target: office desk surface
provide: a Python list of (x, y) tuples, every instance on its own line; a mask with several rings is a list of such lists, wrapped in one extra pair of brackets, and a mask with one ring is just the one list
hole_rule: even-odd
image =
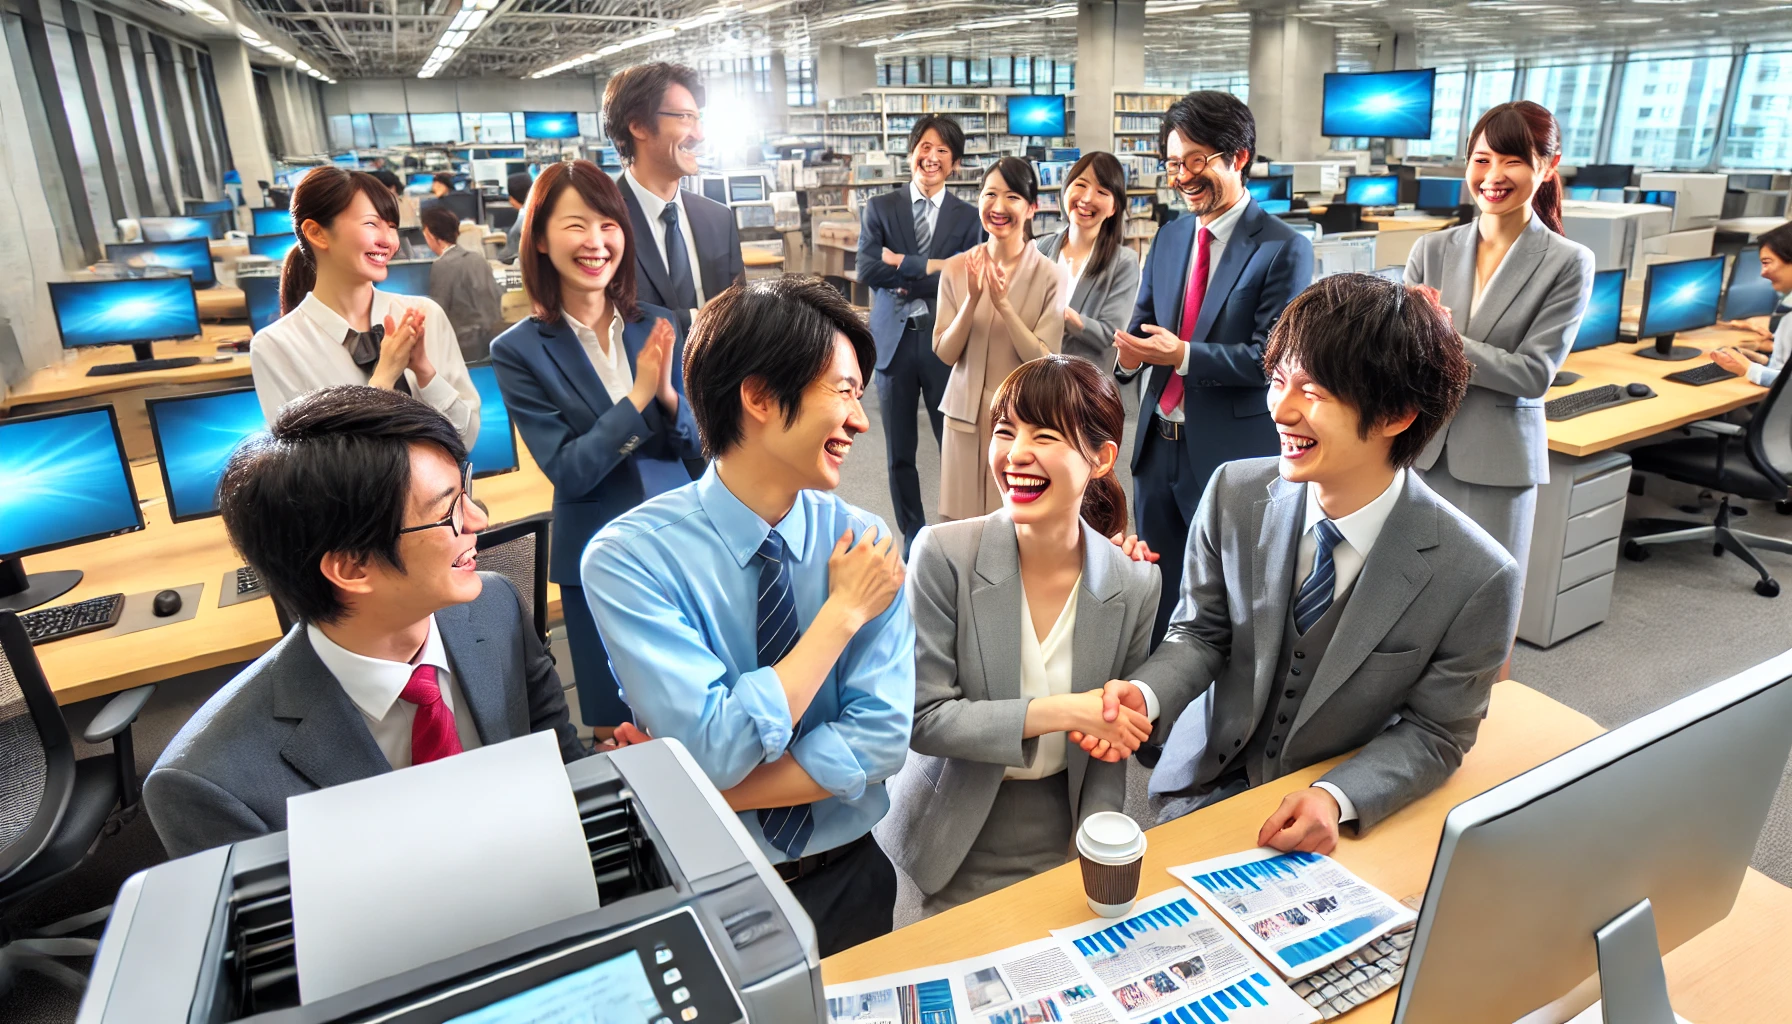
[[(1667, 362), (1645, 359), (1633, 354), (1641, 348), (1653, 345), (1653, 339), (1643, 343), (1617, 344), (1570, 354), (1562, 369), (1584, 375), (1581, 380), (1565, 387), (1551, 389), (1545, 398), (1552, 399), (1603, 384), (1647, 383), (1659, 396), (1547, 424), (1548, 447), (1565, 455), (1585, 456), (1762, 400), (1767, 391), (1740, 378), (1702, 386), (1691, 386), (1661, 379), (1667, 375), (1703, 364), (1707, 359)], [(1676, 336), (1675, 343), (1709, 350), (1731, 345), (1750, 335), (1733, 328), (1715, 327)]]
[(204, 319), (242, 319), (248, 316), (245, 295), (240, 288), (219, 284), (214, 287), (194, 290), (200, 317)]
[[(1477, 744), (1445, 786), (1397, 813), (1362, 839), (1344, 838), (1334, 856), (1367, 881), (1400, 900), (1423, 892), (1429, 878), (1446, 813), (1455, 805), (1591, 739), (1602, 731), (1592, 720), (1520, 684), (1498, 683)], [(1731, 916), (1666, 957), (1668, 983), (1677, 1011), (1697, 1023), (1781, 1022), (1786, 1016), (1780, 986), (1792, 973), (1792, 891), (1750, 869)], [(825, 983), (848, 982), (992, 952), (1089, 919), (1078, 868), (1074, 862), (823, 960)], [(1328, 761), (1149, 831), (1141, 896), (1176, 885), (1166, 868), (1253, 847), (1258, 830), (1289, 790), (1310, 784), (1335, 762)], [(1349, 1024), (1391, 1021), (1398, 995), (1392, 990), (1339, 1019)]]
[[(281, 637), (272, 601), (264, 599), (218, 608), (221, 577), (243, 564), (229, 543), (219, 516), (177, 524), (171, 523), (157, 463), (150, 459), (131, 468), (146, 523), (143, 531), (27, 557), (27, 571), (82, 569), (86, 574), (79, 587), (52, 603), (59, 604), (112, 593), (134, 594), (204, 582), (198, 615), (191, 619), (110, 638), (76, 637), (35, 648), (58, 703), (66, 704), (209, 668), (257, 658)], [(477, 480), (473, 493), (488, 506), (493, 524), (551, 509), (552, 487), (519, 442), (519, 471)], [(559, 616), (559, 588), (549, 584), (549, 619)]]
[(782, 265), (784, 261), (783, 255), (763, 249), (743, 246), (742, 251), (743, 262), (746, 267), (753, 268), (762, 268)]
[(1365, 215), (1361, 218), (1364, 224), (1372, 224), (1379, 230), (1385, 231), (1402, 230), (1415, 230), (1427, 232), (1445, 229), (1456, 225), (1456, 219), (1447, 217), (1380, 215)]
[[(40, 369), (0, 397), (0, 413), (28, 405), (55, 402), (145, 387), (209, 382), (250, 375), (249, 356), (244, 352), (224, 362), (203, 361), (196, 365), (175, 369), (92, 377), (85, 374), (94, 365), (127, 361), (132, 357), (127, 347), (107, 345), (77, 349), (74, 359)], [(160, 359), (195, 355), (206, 361), (216, 356), (218, 344), (249, 340), (253, 333), (246, 324), (204, 324), (200, 339), (154, 344), (154, 355)]]

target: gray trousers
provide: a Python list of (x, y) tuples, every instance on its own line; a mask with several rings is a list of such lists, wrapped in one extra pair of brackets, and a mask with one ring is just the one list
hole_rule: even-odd
[(983, 826), (954, 876), (941, 890), (922, 899), (922, 917), (931, 916), (1060, 865), (1068, 859), (1074, 829), (1071, 817), (1067, 772), (1062, 771), (1038, 780), (1004, 780)]
[(1445, 468), (1446, 459), (1441, 456), (1430, 470), (1418, 470), (1421, 479), (1436, 492), (1486, 531), (1510, 553), (1517, 563), (1522, 577), (1528, 564), (1528, 554), (1535, 522), (1536, 485), (1513, 487), (1468, 483), (1455, 479)]

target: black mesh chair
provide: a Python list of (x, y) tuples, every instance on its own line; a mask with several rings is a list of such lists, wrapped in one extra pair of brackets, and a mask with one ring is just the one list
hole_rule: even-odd
[(1327, 205), (1326, 211), (1319, 216), (1319, 222), (1323, 236), (1361, 230), (1363, 225), (1361, 204), (1333, 202)]
[[(67, 726), (16, 614), (0, 611), (0, 911), (8, 911), (81, 863), (102, 833), (111, 834), (139, 809), (140, 785), (136, 776), (131, 726), (156, 687), (144, 686), (115, 695), (92, 721), (82, 737), (88, 743), (112, 742), (112, 752), (77, 760)], [(69, 935), (107, 920), (110, 906), (49, 925), (21, 932), (0, 928), (0, 993), (8, 987), (17, 971), (32, 970), (78, 992), (85, 987), (85, 976), (57, 959), (93, 956), (98, 941)]]
[(545, 645), (548, 636), (547, 615), (547, 593), (551, 513), (540, 513), (489, 528), (478, 535), (477, 552), (478, 566), (481, 570), (497, 572), (510, 580), (522, 597), (525, 609), (533, 618), (536, 631)]
[(1781, 589), (1752, 549), (1792, 554), (1792, 541), (1732, 529), (1731, 497), (1774, 502), (1780, 514), (1792, 514), (1792, 403), (1782, 399), (1792, 372), (1782, 372), (1746, 426), (1717, 420), (1697, 421), (1684, 428), (1698, 435), (1632, 450), (1633, 468), (1710, 490), (1721, 495), (1716, 516), (1710, 525), (1663, 519), (1643, 519), (1636, 524), (1640, 531), (1624, 545), (1624, 553), (1632, 562), (1647, 559), (1649, 547), (1685, 541), (1712, 543), (1713, 555), (1733, 554), (1760, 574), (1753, 588), (1763, 597), (1776, 597)]

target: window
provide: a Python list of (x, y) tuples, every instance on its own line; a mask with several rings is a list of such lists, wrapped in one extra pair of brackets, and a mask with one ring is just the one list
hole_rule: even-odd
[(1611, 66), (1609, 62), (1581, 65), (1528, 68), (1520, 96), (1545, 106), (1555, 114), (1561, 130), (1563, 161), (1575, 165), (1597, 162), (1597, 141), (1610, 78)]
[(484, 143), (511, 143), (518, 139), (514, 129), (512, 112), (490, 112), (486, 113), (461, 113), (462, 130), (461, 137), (468, 141)]
[(1032, 85), (1032, 79), (1031, 75), (1032, 65), (1030, 58), (1024, 57), (1016, 57), (1013, 61), (1013, 85), (1017, 87)]
[(1044, 86), (1048, 91), (1054, 80), (1053, 62), (1051, 58), (1043, 57), (1034, 57), (1032, 61), (1033, 68), (1032, 81), (1035, 86)]
[(408, 116), (402, 113), (384, 114), (371, 114), (374, 143), (379, 146), (408, 145), (412, 143)]
[(993, 56), (991, 60), (990, 83), (991, 87), (1008, 87), (1012, 82), (1012, 61), (1010, 57), (1004, 56)]
[(328, 120), (329, 141), (331, 149), (337, 151), (347, 150), (355, 148), (355, 140), (350, 115), (329, 115)]
[(1074, 90), (1074, 64), (1069, 61), (1060, 61), (1055, 64), (1053, 81), (1054, 91), (1061, 93), (1068, 93)]
[(1513, 100), (1515, 80), (1515, 66), (1511, 64), (1475, 66), (1470, 80), (1467, 123), (1471, 131), (1474, 124), (1486, 111), (1499, 104)]
[[(786, 86), (786, 102), (789, 107), (813, 107), (816, 103), (815, 70), (813, 57), (797, 58), (785, 57)], [(880, 65), (880, 74), (884, 71)]]
[(372, 123), (372, 117), (368, 114), (352, 114), (350, 118), (355, 148), (371, 148), (376, 145)]
[(968, 84), (968, 64), (965, 58), (954, 57), (949, 59), (949, 84), (953, 86), (963, 86)]
[(1454, 160), (1458, 155), (1461, 147), (1460, 137), (1468, 74), (1464, 71), (1439, 71), (1434, 79), (1433, 112), (1430, 140), (1408, 140), (1406, 153), (1410, 156), (1441, 157)]
[[(1669, 59), (1633, 58), (1624, 65), (1609, 155), (1610, 162), (1638, 164), (1664, 168), (1705, 166), (1715, 145), (1723, 97), (1732, 58), (1727, 55)], [(1677, 102), (1642, 104), (1646, 86), (1654, 84), (1667, 94), (1680, 97)]]
[(445, 143), (457, 141), (460, 134), (461, 120), (458, 114), (452, 113), (411, 114), (411, 138), (417, 144)]
[(1736, 108), (1723, 153), (1723, 166), (1782, 170), (1792, 165), (1792, 52), (1750, 54), (1746, 59), (1738, 86)]
[(975, 87), (983, 87), (990, 84), (991, 58), (983, 57), (970, 60), (969, 73), (969, 83)]
[(925, 60), (920, 57), (907, 57), (904, 63), (904, 80), (903, 84), (911, 86), (920, 86), (926, 84), (925, 73)]
[(934, 85), (946, 85), (948, 81), (947, 57), (943, 56), (933, 56), (927, 61), (930, 65), (928, 83)]

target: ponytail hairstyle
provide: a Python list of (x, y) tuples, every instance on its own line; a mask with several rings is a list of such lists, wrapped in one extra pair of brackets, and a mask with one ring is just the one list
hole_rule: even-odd
[[(1008, 189), (1023, 196), (1030, 206), (1037, 206), (1039, 186), (1037, 173), (1030, 161), (1015, 156), (1005, 156), (987, 171), (983, 179), (986, 183), (990, 177), (999, 174)], [(1032, 221), (1030, 217), (1023, 226), (1023, 236), (1028, 240), (1032, 239)]]
[[(1488, 147), (1498, 154), (1521, 157), (1535, 166), (1546, 165), (1561, 154), (1561, 134), (1557, 120), (1548, 109), (1533, 101), (1522, 100), (1496, 105), (1481, 116), (1471, 132), (1467, 149), (1472, 156), (1477, 140), (1484, 139)], [(1540, 184), (1532, 197), (1532, 208), (1547, 227), (1559, 234), (1563, 233), (1561, 208), (1562, 186), (1558, 176)]]
[[(1122, 243), (1122, 235), (1126, 213), (1126, 177), (1124, 169), (1113, 154), (1102, 151), (1093, 151), (1083, 155), (1070, 169), (1063, 179), (1063, 188), (1087, 171), (1093, 174), (1100, 188), (1109, 193), (1114, 199), (1114, 211), (1101, 225), (1084, 274), (1092, 278), (1101, 274), (1111, 262)], [(1068, 218), (1069, 213), (1067, 204), (1063, 214)]]
[[(1001, 383), (992, 401), (992, 421), (1022, 422), (1059, 431), (1090, 464), (1098, 461), (1100, 448), (1110, 442), (1121, 447), (1125, 426), (1125, 409), (1114, 380), (1092, 363), (1080, 357), (1053, 354), (1021, 364)], [(1127, 524), (1126, 495), (1113, 470), (1089, 480), (1081, 504), (1081, 516), (1091, 527), (1108, 538), (1124, 530)]]
[(351, 205), (357, 192), (366, 195), (379, 215), (396, 231), (399, 222), (398, 209), (394, 196), (380, 180), (370, 173), (323, 165), (312, 169), (292, 191), (290, 209), (297, 242), (288, 253), (283, 269), (280, 295), (282, 315), (290, 313), (316, 285), (317, 260), (304, 231), (305, 222), (315, 222), (326, 230), (334, 219)]

